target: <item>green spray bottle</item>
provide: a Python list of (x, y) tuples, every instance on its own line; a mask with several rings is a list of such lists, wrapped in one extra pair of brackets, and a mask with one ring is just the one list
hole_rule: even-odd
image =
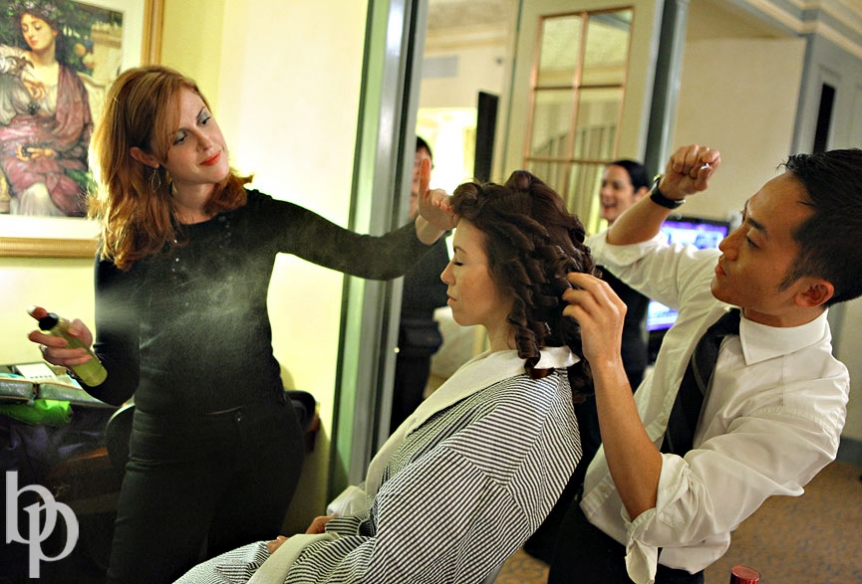
[(91, 361), (70, 367), (77, 377), (87, 385), (93, 387), (101, 384), (107, 378), (107, 371), (93, 352), (78, 339), (68, 334), (68, 329), (70, 322), (54, 313), (49, 313), (38, 320), (40, 329), (54, 336), (64, 338), (70, 348), (85, 348), (91, 357)]

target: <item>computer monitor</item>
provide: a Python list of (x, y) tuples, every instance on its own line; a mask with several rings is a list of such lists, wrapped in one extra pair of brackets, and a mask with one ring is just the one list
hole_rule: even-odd
[[(723, 221), (693, 217), (677, 216), (671, 216), (662, 224), (661, 231), (667, 238), (668, 243), (678, 243), (688, 245), (693, 245), (701, 249), (708, 248), (716, 248), (729, 231), (731, 224), (727, 221)], [(650, 358), (654, 358), (666, 330), (673, 325), (678, 315), (677, 311), (666, 306), (656, 301), (650, 300), (648, 308), (646, 327), (649, 334)]]

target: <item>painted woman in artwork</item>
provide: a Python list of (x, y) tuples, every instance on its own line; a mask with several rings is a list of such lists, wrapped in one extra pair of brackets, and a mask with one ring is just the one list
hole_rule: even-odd
[(78, 74), (62, 62), (62, 4), (36, 0), (18, 0), (8, 3), (6, 14), (14, 23), (24, 44), (12, 46), (12, 39), (5, 39), (0, 48), (0, 172), (0, 212), (24, 215), (81, 216), (85, 214), (83, 194), (90, 179), (88, 164), (88, 150), (93, 124), (87, 91)]

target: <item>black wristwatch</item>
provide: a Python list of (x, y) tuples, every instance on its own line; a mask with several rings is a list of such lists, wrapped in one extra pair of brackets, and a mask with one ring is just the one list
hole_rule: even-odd
[(677, 200), (671, 199), (665, 196), (659, 189), (659, 185), (662, 175), (657, 175), (650, 193), (650, 199), (656, 204), (671, 210), (679, 208), (685, 201), (685, 199)]

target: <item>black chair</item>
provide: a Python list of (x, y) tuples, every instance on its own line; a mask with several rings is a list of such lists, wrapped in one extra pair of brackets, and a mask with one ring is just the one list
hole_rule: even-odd
[(131, 433), (134, 410), (134, 403), (129, 403), (119, 408), (109, 419), (105, 431), (105, 444), (112, 467), (118, 471), (124, 472), (125, 466), (129, 453), (129, 442)]

